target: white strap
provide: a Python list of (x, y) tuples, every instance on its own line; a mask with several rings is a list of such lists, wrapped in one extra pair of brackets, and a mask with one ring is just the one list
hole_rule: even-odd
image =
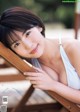
[(59, 36), (59, 45), (62, 45), (61, 38)]

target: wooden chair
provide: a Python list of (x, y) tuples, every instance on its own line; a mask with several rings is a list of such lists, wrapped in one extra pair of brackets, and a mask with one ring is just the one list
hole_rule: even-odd
[[(19, 70), (22, 74), (21, 75), (26, 71), (31, 71), (29, 72), (34, 71), (35, 71), (33, 68), (33, 67), (26, 63), (19, 57), (15, 54), (9, 49), (7, 48), (0, 42), (0, 55), (6, 60)], [(52, 112), (56, 112), (55, 110), (57, 109), (55, 108), (60, 109), (61, 107), (61, 105), (65, 108), (61, 111), (64, 112), (80, 112), (80, 108), (74, 103), (67, 100), (54, 92), (49, 91), (45, 91), (45, 92), (58, 102), (60, 103), (57, 103), (57, 106), (55, 103), (50, 106), (53, 107), (54, 111)], [(32, 110), (35, 110), (34, 107), (35, 109), (35, 106), (31, 107), (32, 106), (28, 107), (28, 105), (26, 108), (25, 103), (26, 103), (33, 92), (34, 90), (35, 89), (31, 86), (27, 92), (25, 94), (22, 99), (16, 107), (12, 109), (13, 108), (9, 108), (8, 111), (9, 112), (20, 112), (24, 111), (25, 112), (30, 111), (30, 107)], [(40, 105), (37, 105), (37, 110), (41, 109), (43, 106), (42, 107), (43, 103), (40, 107)], [(45, 104), (45, 108), (46, 108), (50, 105), (48, 103), (47, 107)]]

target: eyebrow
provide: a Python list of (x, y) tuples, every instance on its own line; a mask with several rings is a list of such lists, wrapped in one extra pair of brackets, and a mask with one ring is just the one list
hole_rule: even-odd
[(26, 30), (24, 30), (22, 34), (22, 36), (28, 31)]
[(24, 30), (22, 34), (22, 37), (27, 31), (31, 31), (29, 30)]

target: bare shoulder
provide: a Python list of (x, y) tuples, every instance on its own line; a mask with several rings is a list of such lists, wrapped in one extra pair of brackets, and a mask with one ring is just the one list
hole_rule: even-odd
[[(64, 42), (63, 46), (64, 46), (65, 50), (70, 61), (72, 65), (73, 65), (77, 72), (80, 77), (80, 41), (78, 40), (73, 39), (72, 41), (68, 41)], [(64, 44), (65, 44), (66, 45), (64, 45)]]
[(71, 39), (69, 40), (63, 40), (63, 46), (69, 59), (70, 59), (73, 64), (74, 61), (74, 64), (76, 60), (79, 59), (80, 55), (80, 41), (75, 39)]
[(57, 81), (58, 81), (58, 75), (54, 70), (49, 67), (42, 64), (41, 65), (42, 69), (52, 78)]
[(64, 48), (68, 54), (75, 53), (78, 51), (80, 52), (80, 41), (75, 39), (72, 39), (68, 40), (63, 40), (63, 44)]

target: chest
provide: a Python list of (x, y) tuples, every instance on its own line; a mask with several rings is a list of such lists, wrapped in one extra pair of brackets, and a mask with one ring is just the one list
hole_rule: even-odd
[(56, 73), (60, 74), (64, 72), (65, 72), (65, 68), (61, 57), (59, 57), (54, 59), (50, 61), (48, 62), (50, 63), (46, 63), (50, 66), (49, 67), (56, 71)]
[(63, 62), (61, 58), (57, 59), (54, 63), (53, 60), (50, 64), (49, 62), (50, 69), (51, 68), (57, 73), (58, 77), (58, 81), (66, 85), (67, 85), (67, 76), (65, 68)]

